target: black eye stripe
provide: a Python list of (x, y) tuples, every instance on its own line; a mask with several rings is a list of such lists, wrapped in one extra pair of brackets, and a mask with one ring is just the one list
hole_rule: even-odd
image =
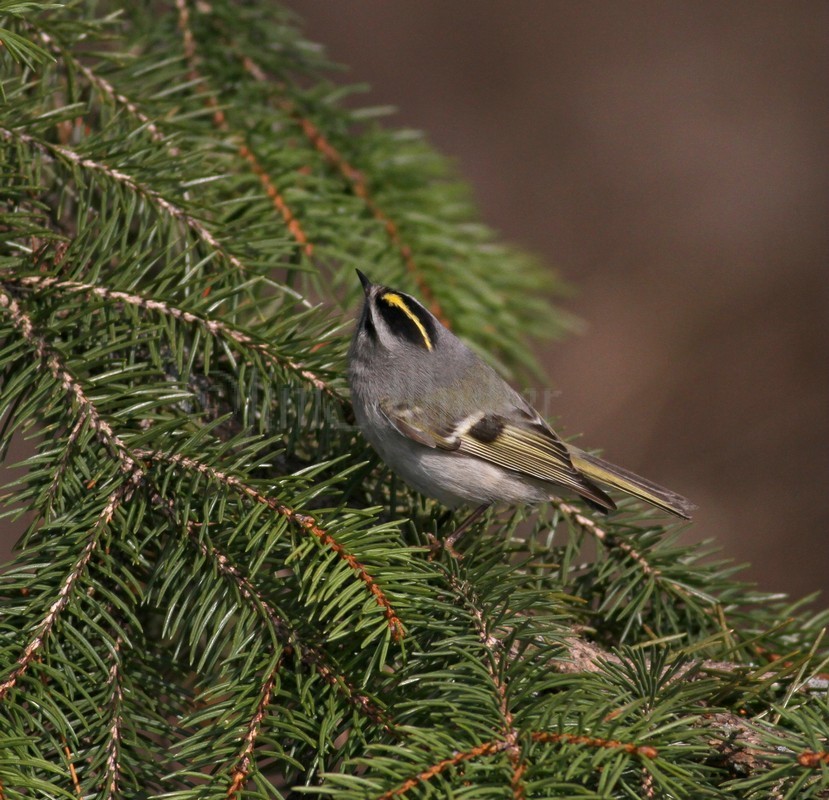
[(377, 341), (377, 332), (374, 323), (371, 318), (370, 314), (366, 313), (363, 324), (363, 328), (371, 340)]
[(359, 328), (363, 330), (372, 341), (377, 341), (378, 337), (376, 328), (372, 316), (372, 311), (367, 301), (363, 307), (361, 316), (359, 322)]
[(376, 306), (388, 328), (394, 333), (405, 340), (431, 351), (437, 334), (436, 326), (432, 317), (412, 298), (405, 294), (389, 290), (379, 295)]

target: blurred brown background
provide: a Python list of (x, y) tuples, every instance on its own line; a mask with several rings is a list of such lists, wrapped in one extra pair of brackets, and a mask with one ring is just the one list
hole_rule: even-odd
[(421, 128), (470, 182), (488, 223), (559, 270), (580, 292), (565, 304), (589, 323), (585, 335), (540, 350), (558, 397), (545, 411), (561, 416), (570, 432), (584, 431), (584, 444), (602, 447), (609, 458), (688, 495), (701, 506), (688, 538), (716, 537), (729, 557), (754, 563), (748, 574), (767, 589), (800, 595), (829, 585), (829, 169), (829, 3), (820, 2), (562, 2), (558, 0), (366, 0), (342, 4), (327, 0), (287, 0), (306, 23), (307, 37), (324, 44), (332, 58), (351, 67), (341, 80), (373, 85), (365, 104), (394, 104), (400, 109), (390, 124)]
[(616, 461), (685, 493), (701, 506), (689, 537), (716, 537), (729, 557), (753, 562), (749, 574), (765, 589), (800, 594), (829, 586), (829, 167), (829, 4), (822, 2), (563, 2), (556, 0), (366, 0), (342, 4), (326, 0), (287, 0), (305, 22), (307, 37), (324, 44), (331, 58), (349, 67), (342, 80), (372, 84), (365, 104), (394, 104), (400, 110), (391, 123), (423, 129), (436, 147), (453, 158), (472, 186), (487, 223), (557, 268), (580, 292), (566, 305), (590, 324), (585, 334), (543, 349), (542, 356), (559, 396), (550, 410)]

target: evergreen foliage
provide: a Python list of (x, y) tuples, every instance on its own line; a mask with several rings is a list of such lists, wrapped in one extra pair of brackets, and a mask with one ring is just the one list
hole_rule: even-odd
[(452, 530), (444, 511), (397, 483), (351, 427), (344, 381), (346, 347), (360, 290), (352, 268), (417, 295), (510, 378), (532, 374), (526, 332), (562, 333), (572, 322), (548, 300), (558, 286), (530, 260), (498, 243), (475, 219), (465, 191), (417, 133), (380, 127), (383, 109), (349, 110), (320, 49), (303, 39), (291, 14), (268, 3), (178, 0), (157, 4), (0, 2), (0, 414), (3, 454), (12, 436), (29, 437), (35, 449), (24, 478), (7, 489), (5, 518), (27, 513), (32, 522), (0, 579), (0, 798), (106, 798), (589, 798), (829, 798), (829, 714), (822, 615), (739, 582), (734, 567), (683, 541), (681, 529), (631, 503), (606, 520), (563, 500), (538, 511), (490, 514), (463, 542), (463, 559), (428, 558), (427, 536)]

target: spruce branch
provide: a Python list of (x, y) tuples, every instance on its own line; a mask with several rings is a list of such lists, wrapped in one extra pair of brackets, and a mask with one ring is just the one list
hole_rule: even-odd
[[(468, 761), (507, 752), (511, 746), (507, 740), (495, 740), (477, 745), (466, 751), (458, 752), (433, 764), (426, 769), (407, 779), (398, 786), (377, 796), (375, 800), (391, 800), (396, 797), (403, 797), (414, 788), (427, 783), (447, 770)], [(604, 739), (574, 734), (544, 732), (531, 732), (530, 739), (535, 742), (550, 744), (564, 744), (590, 748), (616, 750), (645, 759), (655, 759), (659, 755), (654, 748), (646, 745), (638, 745), (610, 739)], [(515, 799), (524, 796), (523, 786), (513, 780), (511, 788)], [(519, 780), (522, 772), (518, 771)], [(513, 776), (516, 772), (514, 767)]]
[[(53, 377), (77, 404), (98, 438), (114, 458), (127, 481), (111, 493), (95, 525), (88, 535), (88, 542), (58, 591), (58, 596), (27, 645), (16, 666), (0, 686), (0, 702), (30, 665), (38, 651), (42, 648), (60, 613), (68, 604), (73, 589), (82, 576), (115, 512), (147, 479), (148, 475), (137, 459), (157, 457), (157, 453), (132, 452), (100, 414), (78, 381), (66, 368), (44, 338), (37, 335), (31, 320), (14, 298), (0, 284), (0, 308), (6, 309), (19, 332), (34, 349)], [(346, 552), (324, 531), (318, 527), (312, 517), (301, 514), (266, 498), (231, 477), (192, 462), (172, 461), (204, 472), (292, 519), (302, 528), (311, 532), (325, 544), (333, 544), (352, 567), (355, 563), (362, 577), (383, 607), (393, 632), (397, 635), (403, 627), (379, 588), (350, 554)], [(187, 525), (188, 536), (202, 552), (217, 564), (219, 571), (234, 580), (243, 595), (263, 610), (272, 626), (278, 642), (290, 642), (293, 637), (285, 623), (225, 555), (203, 542), (197, 533), (195, 524), (191, 520)], [(346, 692), (349, 702), (374, 719), (381, 720), (383, 716), (366, 696), (353, 689), (353, 684), (336, 674), (313, 648), (299, 647), (300, 651), (331, 685)], [(166, 513), (173, 524), (177, 524), (173, 502), (165, 500), (150, 483), (150, 496), (154, 504)]]
[(118, 464), (120, 471), (128, 478), (134, 490), (139, 483), (143, 472), (130, 453), (127, 446), (100, 414), (94, 403), (90, 400), (81, 384), (65, 366), (59, 356), (44, 337), (37, 334), (30, 316), (25, 313), (12, 295), (0, 283), (0, 308), (8, 313), (16, 329), (29, 346), (34, 350), (38, 359), (38, 368), (46, 367), (55, 381), (77, 406), (79, 415), (87, 419), (99, 440)]
[(173, 156), (179, 155), (178, 150), (166, 137), (157, 123), (145, 113), (141, 109), (137, 103), (116, 90), (114, 86), (102, 76), (87, 66), (79, 59), (74, 56), (71, 50), (55, 41), (50, 34), (29, 22), (27, 27), (34, 31), (47, 48), (52, 52), (53, 56), (71, 64), (81, 73), (91, 86), (95, 87), (104, 97), (115, 105), (121, 105), (137, 120), (141, 123), (142, 129), (146, 130), (154, 142), (165, 145), (168, 152)]
[(282, 503), (275, 498), (266, 496), (237, 478), (207, 465), (181, 455), (169, 455), (164, 453), (138, 450), (135, 455), (150, 462), (163, 460), (173, 465), (199, 473), (268, 508), (276, 514), (289, 520), (305, 532), (316, 538), (323, 547), (330, 548), (339, 558), (343, 560), (365, 585), (385, 615), (393, 638), (397, 641), (401, 640), (405, 633), (403, 624), (378, 582), (356, 558), (309, 514), (300, 513)]
[(70, 602), (73, 591), (82, 578), (106, 529), (119, 506), (128, 499), (135, 487), (123, 483), (110, 496), (91, 531), (87, 534), (87, 541), (80, 555), (72, 566), (59, 588), (57, 597), (35, 629), (34, 634), (27, 643), (15, 666), (0, 684), (0, 702), (4, 701), (23, 674), (27, 671), (46, 642), (60, 615)]
[[(312, 258), (314, 249), (299, 221), (278, 189), (259, 159), (241, 134), (232, 132), (225, 112), (220, 106), (215, 94), (207, 93), (203, 101), (212, 111), (211, 118), (215, 127), (224, 134), (230, 134), (238, 153), (247, 163), (260, 180), (268, 196), (283, 219), (288, 230), (307, 256)], [(175, 0), (178, 16), (178, 26), (182, 35), (185, 58), (189, 68), (188, 76), (192, 82), (203, 82), (203, 78), (198, 69), (197, 43), (190, 24), (190, 12), (187, 0)]]
[(406, 780), (400, 785), (377, 796), (375, 800), (392, 800), (397, 797), (404, 797), (410, 790), (427, 783), (448, 769), (459, 766), (463, 762), (502, 752), (509, 746), (505, 741), (491, 741), (476, 746), (467, 751), (456, 753), (450, 757), (442, 759), (424, 770)]
[(644, 575), (649, 578), (658, 579), (661, 575), (660, 571), (649, 563), (646, 558), (628, 543), (611, 536), (593, 518), (589, 517), (579, 508), (569, 503), (556, 498), (550, 503), (566, 517), (607, 547), (616, 547), (634, 561), (641, 569)]
[(650, 745), (640, 745), (628, 742), (624, 742), (614, 739), (605, 739), (575, 734), (540, 731), (531, 733), (532, 740), (538, 742), (558, 744), (562, 743), (593, 748), (620, 750), (628, 754), (638, 756), (645, 759), (654, 759), (658, 757), (658, 751)]
[(282, 663), (282, 654), (279, 655), (273, 667), (268, 674), (261, 688), (255, 712), (249, 721), (242, 748), (235, 765), (231, 771), (231, 781), (226, 794), (227, 798), (232, 798), (242, 791), (252, 767), (254, 750), (257, 737), (268, 709)]
[(72, 786), (76, 797), (81, 798), (83, 797), (83, 793), (75, 766), (72, 752), (69, 747), (64, 741), (63, 751), (65, 755)]
[(70, 148), (40, 139), (23, 131), (0, 126), (0, 137), (28, 145), (48, 158), (58, 162), (62, 161), (79, 168), (102, 176), (115, 184), (120, 185), (146, 199), (162, 213), (189, 229), (206, 245), (228, 264), (242, 272), (250, 271), (242, 260), (227, 250), (205, 224), (180, 206), (168, 199), (160, 192), (124, 171), (92, 158), (85, 157)]
[(67, 470), (78, 441), (82, 434), (86, 424), (87, 414), (87, 410), (82, 408), (75, 423), (71, 429), (68, 436), (65, 448), (56, 466), (50, 486), (47, 494), (50, 506), (59, 492), (64, 475)]
[[(243, 598), (252, 605), (255, 612), (263, 616), (271, 631), (273, 644), (290, 648), (298, 652), (302, 661), (312, 667), (326, 683), (345, 696), (346, 701), (373, 722), (388, 729), (390, 725), (387, 715), (372, 699), (357, 689), (355, 683), (336, 671), (322, 651), (311, 645), (303, 642), (297, 633), (277, 611), (264, 595), (229, 557), (202, 537), (195, 522), (191, 520), (185, 524), (187, 537), (194, 547), (215, 566), (218, 572), (235, 586)], [(153, 489), (152, 499), (174, 526), (179, 527), (175, 514), (176, 508), (172, 500), (166, 500)]]
[[(31, 521), (11, 562), (0, 573), (0, 796), (298, 799), (311, 793), (339, 800), (442, 797), (736, 798), (740, 800), (820, 800), (829, 791), (826, 627), (829, 616), (739, 582), (733, 566), (679, 540), (680, 531), (631, 505), (600, 520), (575, 501), (487, 516), (466, 542), (463, 563), (429, 562), (420, 544), (443, 529), (445, 511), (390, 478), (351, 425), (343, 377), (359, 267), (387, 285), (409, 287), (478, 352), (509, 377), (536, 375), (526, 331), (567, 332), (573, 322), (549, 301), (560, 284), (529, 259), (497, 243), (442, 160), (415, 133), (390, 130), (375, 120), (382, 111), (345, 107), (323, 51), (303, 38), (292, 16), (274, 4), (172, 0), (163, 4), (6, 3), (0, 2), (7, 56), (0, 63), (0, 386), (0, 455), (15, 436), (29, 439), (24, 476), (5, 490), (3, 520), (25, 513)], [(596, 541), (597, 560), (584, 564), (584, 540)]]
[[(381, 223), (390, 240), (398, 251), (421, 294), (427, 301), (433, 313), (446, 325), (450, 325), (431, 288), (422, 275), (415, 261), (412, 248), (403, 239), (398, 225), (381, 207), (369, 191), (364, 175), (350, 164), (339, 150), (328, 140), (320, 129), (311, 119), (300, 112), (295, 102), (285, 95), (285, 84), (276, 83), (281, 94), (272, 94), (274, 105), (296, 123), (314, 149), (318, 151), (329, 164), (340, 173), (356, 196), (362, 200), (374, 218)], [(313, 247), (300, 223), (274, 185), (267, 172), (248, 144), (238, 141), (241, 137), (236, 135), (238, 151), (249, 163), (262, 182), (268, 195), (281, 214), (291, 233), (309, 257), (313, 254)], [(191, 24), (188, 0), (175, 0), (178, 13), (178, 26), (182, 34), (185, 57), (190, 68), (189, 77), (195, 81), (202, 81), (203, 77), (198, 68), (197, 42)], [(205, 95), (205, 103), (211, 108), (214, 125), (225, 134), (231, 130), (225, 112), (220, 108), (215, 93)], [(241, 58), (245, 71), (257, 81), (269, 86), (273, 84), (264, 71), (248, 54), (242, 53)]]
[(463, 599), (469, 609), (484, 651), (485, 665), (493, 686), (502, 721), (501, 733), (506, 746), (505, 751), (512, 767), (511, 788), (515, 800), (523, 800), (526, 796), (522, 775), (526, 768), (521, 756), (521, 749), (519, 745), (519, 731), (516, 727), (509, 703), (507, 682), (504, 677), (507, 665), (504, 660), (509, 654), (498, 639), (492, 635), (478, 597), (468, 582), (460, 582), (453, 575), (450, 579), (450, 584)]
[[(274, 96), (275, 105), (286, 113), (299, 127), (313, 147), (320, 152), (327, 162), (341, 174), (356, 196), (362, 200), (375, 219), (381, 223), (389, 238), (399, 252), (407, 269), (414, 279), (420, 294), (424, 298), (433, 314), (447, 327), (451, 327), (451, 323), (446, 317), (431, 288), (422, 275), (415, 261), (411, 246), (403, 240), (399, 227), (394, 221), (381, 207), (370, 192), (364, 175), (350, 164), (339, 150), (331, 144), (316, 124), (309, 118), (301, 113), (294, 102), (284, 95), (286, 86), (277, 84), (282, 94)], [(264, 84), (272, 83), (259, 65), (248, 55), (244, 55), (242, 60), (245, 70), (256, 80)], [(186, 0), (176, 0), (182, 5), (186, 4)]]
[(123, 689), (124, 678), (120, 661), (122, 641), (119, 637), (115, 643), (114, 651), (110, 655), (111, 663), (108, 679), (108, 684), (111, 692), (109, 737), (106, 747), (106, 769), (104, 779), (105, 797), (112, 798), (118, 796), (120, 773), (120, 755), (123, 733), (124, 696)]
[(223, 320), (204, 317), (172, 305), (165, 301), (113, 289), (97, 284), (85, 284), (77, 281), (61, 280), (53, 276), (32, 275), (19, 277), (11, 275), (0, 275), (0, 280), (43, 291), (50, 289), (73, 293), (89, 294), (114, 303), (124, 303), (168, 316), (186, 323), (199, 326), (211, 335), (239, 347), (251, 350), (262, 356), (266, 362), (277, 368), (294, 371), (313, 387), (326, 395), (348, 411), (349, 407), (348, 401), (332, 386), (312, 371), (293, 359), (279, 354), (270, 343), (256, 340), (246, 332)]

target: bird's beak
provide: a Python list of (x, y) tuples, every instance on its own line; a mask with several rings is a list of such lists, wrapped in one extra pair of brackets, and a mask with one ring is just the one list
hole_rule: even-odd
[(364, 292), (367, 296), (372, 288), (372, 284), (368, 277), (358, 269), (354, 271), (356, 271), (364, 290)]

